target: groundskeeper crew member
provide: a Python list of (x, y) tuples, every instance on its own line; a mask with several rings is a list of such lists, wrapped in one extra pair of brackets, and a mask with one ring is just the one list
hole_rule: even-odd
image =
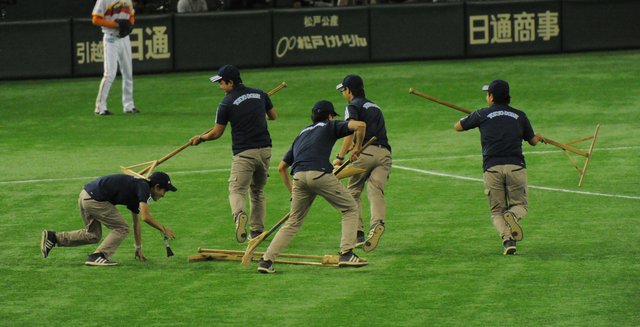
[[(291, 194), (291, 206), (288, 219), (277, 233), (259, 262), (258, 271), (262, 273), (274, 273), (273, 262), (282, 250), (286, 248), (300, 228), (316, 196), (321, 196), (342, 213), (342, 234), (340, 244), (340, 250), (339, 267), (359, 267), (367, 265), (367, 261), (358, 257), (353, 251), (356, 244), (357, 215), (358, 209), (357, 204), (353, 198), (332, 172), (333, 167), (330, 161), (330, 154), (337, 139), (347, 136), (357, 130), (357, 137), (354, 147), (354, 152), (360, 151), (366, 130), (366, 124), (360, 121), (352, 120), (348, 122), (333, 120), (337, 115), (331, 102), (324, 100), (316, 102), (312, 109), (312, 124), (301, 131), (279, 165), (278, 169), (283, 182)], [(293, 183), (289, 180), (288, 167), (292, 167)]]
[(116, 251), (129, 232), (129, 226), (115, 207), (117, 205), (125, 205), (131, 212), (133, 220), (135, 244), (135, 258), (141, 261), (146, 260), (142, 250), (142, 243), (140, 225), (140, 217), (146, 223), (162, 232), (165, 236), (171, 239), (175, 238), (174, 231), (156, 221), (149, 211), (149, 204), (152, 198), (155, 202), (166, 195), (167, 191), (178, 191), (165, 172), (155, 172), (146, 180), (123, 174), (118, 174), (103, 176), (85, 185), (79, 196), (78, 203), (85, 228), (80, 230), (64, 232), (55, 232), (47, 229), (42, 232), (41, 247), (41, 252), (44, 258), (48, 257), (53, 246), (67, 247), (98, 243), (102, 236), (102, 225), (106, 226), (110, 231), (103, 241), (93, 253), (88, 256), (85, 264), (92, 266), (112, 266), (118, 264), (110, 259)]
[(528, 212), (528, 198), (526, 165), (522, 149), (523, 140), (534, 146), (542, 139), (541, 135), (534, 132), (530, 122), (525, 113), (510, 106), (510, 91), (509, 84), (502, 80), (494, 80), (488, 85), (483, 85), (482, 90), (486, 92), (486, 100), (488, 107), (475, 111), (454, 124), (455, 131), (466, 131), (477, 127), (480, 131), (483, 160), (483, 175), (485, 192), (487, 196), (491, 213), (493, 224), (501, 237), (505, 255), (512, 255), (516, 253), (516, 242), (523, 240), (523, 233), (518, 221), (524, 218)]
[[(340, 84), (336, 86), (348, 103), (345, 112), (345, 121), (355, 120), (365, 122), (367, 127), (363, 142), (368, 142), (372, 137), (376, 136), (376, 141), (364, 150), (358, 158), (351, 163), (352, 167), (364, 169), (363, 173), (350, 177), (348, 184), (348, 190), (358, 204), (359, 219), (357, 235), (359, 244), (362, 244), (363, 251), (368, 252), (376, 248), (385, 228), (386, 205), (384, 195), (384, 190), (388, 180), (392, 166), (391, 147), (388, 141), (384, 116), (379, 106), (365, 97), (364, 83), (361, 77), (357, 75), (347, 75)], [(361, 195), (366, 183), (367, 187), (367, 195), (370, 205), (370, 226), (368, 235), (365, 240)], [(353, 145), (353, 135), (345, 137), (341, 150), (333, 162), (333, 166), (340, 166), (343, 162), (347, 153)]]
[(264, 231), (266, 208), (264, 189), (267, 182), (271, 153), (272, 142), (266, 120), (276, 120), (277, 113), (268, 95), (262, 90), (246, 87), (243, 83), (238, 69), (231, 65), (225, 65), (220, 68), (217, 75), (210, 78), (211, 83), (219, 83), (220, 88), (226, 94), (217, 109), (215, 124), (211, 131), (203, 135), (198, 135), (191, 138), (191, 144), (196, 145), (209, 140), (215, 140), (222, 136), (228, 123), (232, 126), (232, 149), (233, 155), (229, 185), (229, 199), (232, 215), (236, 225), (236, 240), (241, 243), (245, 241), (247, 236), (246, 226), (249, 219), (246, 212), (245, 198), (250, 190), (251, 205), (250, 228), (251, 238), (258, 236)]

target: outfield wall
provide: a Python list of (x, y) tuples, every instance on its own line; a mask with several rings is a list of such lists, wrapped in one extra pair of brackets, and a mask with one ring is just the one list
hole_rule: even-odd
[[(369, 6), (262, 10), (138, 16), (131, 36), (134, 74), (198, 70), (214, 70), (227, 62), (242, 67), (257, 67), (459, 58), (640, 48), (640, 1), (630, 0), (534, 0), (528, 1), (481, 1)], [(40, 21), (0, 22), (0, 79), (8, 79), (95, 76), (102, 74), (102, 33), (87, 17)]]

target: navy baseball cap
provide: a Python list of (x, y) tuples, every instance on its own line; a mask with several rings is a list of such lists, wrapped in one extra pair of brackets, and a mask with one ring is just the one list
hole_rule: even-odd
[(345, 88), (350, 88), (348, 89), (354, 90), (363, 89), (364, 85), (363, 81), (361, 77), (357, 75), (348, 75), (343, 79), (342, 83), (341, 83), (336, 86), (336, 90), (341, 90)]
[(488, 85), (483, 85), (482, 90), (487, 91), (493, 95), (495, 99), (500, 100), (506, 100), (510, 98), (510, 90), (509, 85), (506, 81), (502, 80), (494, 80)]
[(223, 65), (218, 71), (217, 75), (210, 77), (210, 81), (213, 83), (219, 82), (222, 79), (226, 80), (241, 81), (240, 77), (240, 73), (239, 71), (235, 66), (231, 65)]
[(321, 100), (317, 102), (313, 106), (312, 110), (312, 114), (331, 114), (334, 116), (339, 116), (339, 114), (335, 112), (334, 107), (332, 103), (326, 100)]
[(177, 189), (172, 183), (169, 176), (166, 173), (162, 172), (154, 172), (149, 178), (150, 182), (152, 182), (155, 186), (155, 184), (159, 185), (162, 189), (175, 192)]

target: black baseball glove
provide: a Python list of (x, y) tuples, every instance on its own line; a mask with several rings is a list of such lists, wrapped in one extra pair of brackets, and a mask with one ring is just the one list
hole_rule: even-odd
[(127, 19), (117, 19), (116, 21), (119, 27), (119, 37), (122, 38), (127, 36), (131, 33), (133, 28), (129, 20)]

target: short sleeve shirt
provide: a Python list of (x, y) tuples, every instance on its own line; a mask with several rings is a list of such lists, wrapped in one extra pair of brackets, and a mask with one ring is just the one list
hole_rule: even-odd
[(132, 213), (139, 214), (139, 203), (144, 202), (149, 203), (151, 199), (150, 187), (147, 181), (131, 176), (123, 174), (115, 174), (101, 177), (85, 185), (84, 190), (88, 192), (95, 201), (107, 201), (114, 205), (125, 205)]
[(373, 102), (363, 97), (359, 97), (353, 99), (345, 109), (344, 119), (347, 120), (352, 119), (365, 122), (366, 124), (366, 134), (363, 142), (367, 142), (374, 136), (378, 139), (372, 144), (376, 145), (380, 145), (391, 151), (391, 148), (388, 142), (384, 117), (381, 108)]
[(301, 171), (312, 171), (333, 172), (333, 167), (329, 160), (332, 149), (338, 139), (354, 133), (348, 127), (348, 123), (344, 121), (337, 121), (333, 120), (318, 122), (311, 125), (301, 131), (294, 141), (291, 147), (285, 155), (283, 161), (293, 168), (291, 174)]
[(251, 149), (267, 147), (271, 147), (272, 143), (269, 131), (267, 125), (266, 113), (273, 108), (273, 104), (267, 94), (261, 90), (246, 87), (240, 84), (225, 96), (218, 107), (216, 115), (216, 123), (223, 125), (231, 124), (232, 132), (232, 150), (234, 155), (246, 150)]
[[(114, 21), (117, 19), (128, 19), (136, 14), (131, 0), (97, 0), (92, 11), (92, 15), (96, 15), (102, 17), (108, 21)], [(113, 34), (117, 33), (118, 29), (116, 28), (109, 28), (102, 26), (102, 32), (106, 34)]]
[(522, 141), (530, 141), (535, 135), (531, 125), (525, 113), (521, 111), (504, 104), (495, 104), (488, 108), (481, 109), (472, 113), (460, 121), (461, 125), (464, 130), (479, 128), (481, 136), (481, 140), (483, 160), (483, 170), (485, 171), (495, 165), (512, 164), (518, 165), (526, 168), (526, 164), (522, 151)]

